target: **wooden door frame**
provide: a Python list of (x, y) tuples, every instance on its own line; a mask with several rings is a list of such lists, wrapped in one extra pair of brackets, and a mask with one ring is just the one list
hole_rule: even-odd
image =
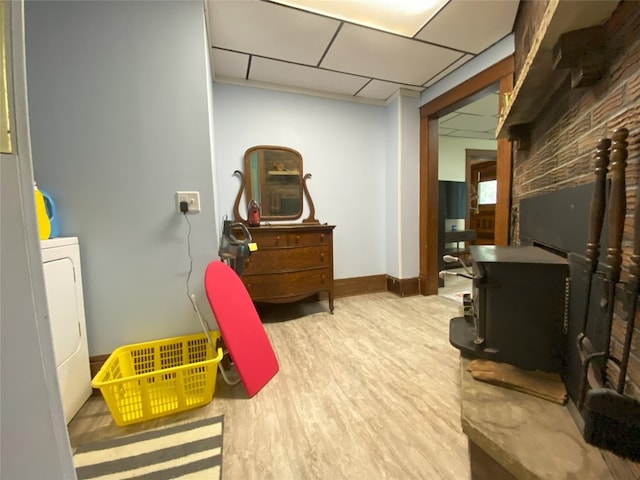
[(470, 225), (470, 212), (471, 202), (469, 182), (471, 181), (470, 174), (471, 166), (478, 163), (488, 161), (492, 161), (497, 163), (497, 150), (473, 149), (465, 149), (465, 181), (467, 184), (467, 201), (465, 223), (467, 229)]
[[(438, 119), (465, 104), (470, 103), (486, 95), (494, 84), (499, 83), (499, 109), (502, 104), (503, 93), (511, 92), (513, 88), (514, 57), (511, 55), (422, 106), (420, 110), (420, 195), (419, 230), (420, 242), (419, 267), (419, 278), (420, 294), (425, 295), (437, 294), (438, 286)], [(511, 191), (511, 145), (507, 139), (499, 139), (497, 149), (497, 163), (498, 195), (496, 207), (495, 236), (496, 245), (507, 245), (509, 241), (509, 226)]]

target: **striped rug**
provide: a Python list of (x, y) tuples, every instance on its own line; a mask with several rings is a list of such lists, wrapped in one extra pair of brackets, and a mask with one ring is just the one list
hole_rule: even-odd
[(73, 457), (78, 479), (90, 479), (111, 480), (129, 478), (154, 480), (173, 479), (209, 479), (216, 480), (221, 478), (222, 459), (223, 415), (190, 423), (154, 430), (119, 438), (92, 443), (80, 446)]

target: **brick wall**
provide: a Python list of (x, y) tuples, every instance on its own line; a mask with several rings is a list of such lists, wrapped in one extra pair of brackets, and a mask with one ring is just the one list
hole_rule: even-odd
[(526, 55), (530, 49), (538, 27), (549, 3), (549, 0), (521, 0), (515, 22), (514, 27), (514, 39), (516, 55), (514, 68), (515, 70), (515, 83), (517, 81), (522, 69)]
[[(516, 214), (520, 199), (594, 181), (593, 168), (593, 154), (598, 138), (611, 137), (614, 128), (625, 127), (631, 132), (628, 139), (627, 194), (627, 208), (623, 241), (623, 280), (625, 277), (632, 245), (633, 211), (636, 199), (640, 161), (640, 1), (620, 2), (606, 26), (607, 40), (608, 73), (595, 86), (572, 90), (568, 79), (553, 96), (534, 123), (529, 151), (514, 152), (513, 209)], [(525, 1), (521, 5), (516, 23), (516, 71), (529, 50), (532, 34), (530, 25), (537, 25), (535, 19), (542, 15), (547, 2), (533, 2)], [(638, 395), (640, 384), (640, 321), (637, 317), (629, 372), (631, 394)], [(604, 456), (615, 478), (640, 478), (640, 465), (625, 461), (604, 451)], [(613, 326), (612, 351), (619, 359), (625, 325), (616, 317)], [(514, 241), (518, 243), (518, 222), (514, 226)]]

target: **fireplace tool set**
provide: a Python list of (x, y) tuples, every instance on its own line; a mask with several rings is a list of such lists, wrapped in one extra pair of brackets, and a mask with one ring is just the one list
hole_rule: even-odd
[[(640, 289), (640, 196), (636, 200), (634, 214), (634, 242), (627, 282), (621, 283), (622, 239), (626, 209), (626, 189), (625, 176), (628, 130), (621, 128), (614, 131), (613, 140), (603, 139), (598, 142), (595, 155), (595, 182), (591, 204), (588, 239), (585, 257), (570, 252), (569, 261), (572, 266), (572, 277), (578, 275), (586, 284), (584, 308), (581, 330), (576, 337), (569, 338), (576, 338), (577, 354), (580, 364), (581, 376), (577, 392), (574, 387), (577, 406), (584, 420), (583, 436), (587, 442), (635, 461), (640, 461), (640, 402), (634, 398), (624, 394), (627, 371), (635, 323), (636, 305)], [(626, 325), (621, 357), (614, 356), (610, 350), (610, 342), (615, 306), (617, 300), (622, 301)], [(599, 265), (600, 245), (605, 216), (605, 202), (607, 218), (607, 244), (605, 265)], [(597, 277), (604, 295), (593, 306), (592, 297)], [(608, 367), (611, 363), (619, 369), (615, 388), (608, 377)], [(611, 184), (607, 202), (606, 186), (607, 166), (610, 172)], [(568, 363), (572, 363), (571, 354), (573, 345), (569, 345)], [(572, 308), (579, 300), (576, 294), (572, 300)], [(609, 147), (611, 147), (611, 162), (609, 162)], [(567, 381), (570, 393), (573, 388)]]
[[(566, 228), (559, 239), (557, 229), (550, 230), (549, 225), (557, 226), (576, 210), (576, 202), (589, 203), (582, 195), (590, 190), (580, 187), (553, 197), (558, 213), (548, 212), (551, 200), (546, 197), (537, 203), (548, 209), (539, 214), (540, 208), (526, 218), (537, 219), (532, 229), (531, 244), (512, 246), (471, 245), (472, 270), (457, 274), (472, 279), (473, 295), (465, 295), (463, 316), (450, 319), (449, 338), (451, 344), (470, 357), (507, 363), (525, 370), (537, 370), (560, 373), (572, 402), (568, 407), (588, 443), (635, 461), (640, 461), (640, 401), (625, 390), (635, 324), (637, 301), (640, 294), (640, 183), (637, 190), (633, 219), (633, 244), (627, 276), (622, 275), (622, 241), (626, 211), (626, 170), (628, 129), (620, 128), (613, 131), (612, 140), (602, 139), (597, 144), (595, 154), (595, 174), (587, 225), (583, 214), (571, 230)], [(611, 346), (611, 333), (616, 322), (625, 330), (622, 345)], [(585, 255), (574, 253), (582, 249), (585, 233), (587, 238)], [(607, 239), (601, 256), (600, 238)], [(444, 257), (445, 262), (457, 261), (456, 257)], [(621, 307), (619, 315), (616, 304)]]

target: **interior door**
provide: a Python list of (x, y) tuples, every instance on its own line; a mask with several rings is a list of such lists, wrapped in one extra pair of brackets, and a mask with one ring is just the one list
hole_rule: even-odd
[(473, 243), (479, 245), (491, 245), (495, 244), (495, 218), (497, 195), (497, 169), (495, 160), (482, 161), (484, 162), (472, 163), (470, 167), (468, 180), (470, 192), (468, 196), (469, 200), (469, 210), (468, 215), (469, 223), (469, 229), (477, 231), (477, 238)]

